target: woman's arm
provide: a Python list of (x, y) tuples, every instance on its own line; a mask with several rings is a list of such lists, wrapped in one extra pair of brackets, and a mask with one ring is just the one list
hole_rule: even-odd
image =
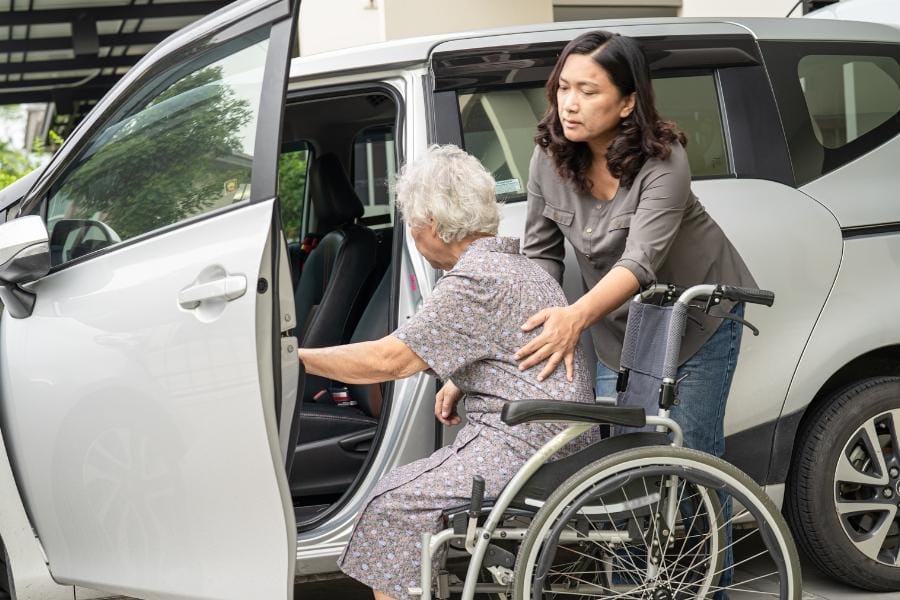
[(378, 340), (324, 348), (302, 348), (298, 350), (298, 355), (308, 373), (351, 384), (365, 384), (405, 378), (427, 369), (428, 365), (405, 344), (391, 334)]
[(536, 262), (561, 284), (564, 271), (565, 245), (564, 235), (554, 221), (544, 216), (545, 202), (538, 175), (541, 148), (536, 147), (535, 152), (531, 160), (529, 179), (527, 183), (527, 207), (524, 240), (522, 251), (529, 258)]
[(578, 301), (567, 307), (554, 307), (545, 309), (530, 317), (522, 327), (523, 331), (530, 331), (543, 324), (543, 329), (541, 333), (518, 351), (515, 356), (516, 360), (524, 359), (519, 365), (519, 370), (525, 370), (547, 361), (537, 380), (542, 380), (552, 374), (562, 361), (565, 365), (567, 377), (571, 382), (574, 376), (574, 353), (583, 330), (601, 319), (621, 305), (637, 292), (639, 288), (638, 280), (631, 271), (624, 267), (616, 266)]
[(665, 261), (677, 235), (690, 195), (690, 172), (685, 152), (679, 147), (673, 147), (672, 157), (647, 176), (641, 184), (641, 197), (631, 223), (628, 237), (623, 255), (610, 271), (588, 292), (570, 307), (546, 309), (532, 316), (522, 327), (526, 332), (544, 325), (542, 333), (516, 353), (515, 358), (521, 361), (519, 367), (523, 370), (547, 361), (538, 378), (542, 379), (550, 375), (561, 362), (565, 362), (568, 378), (573, 376), (574, 352), (583, 330), (603, 318), (625, 302), (640, 289), (655, 282), (657, 271)]

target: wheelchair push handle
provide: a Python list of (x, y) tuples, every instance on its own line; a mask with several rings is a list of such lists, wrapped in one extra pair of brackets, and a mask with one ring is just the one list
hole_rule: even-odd
[(766, 290), (727, 285), (720, 285), (722, 298), (729, 300), (763, 305), (769, 307), (773, 305), (775, 300), (775, 296), (773, 292)]

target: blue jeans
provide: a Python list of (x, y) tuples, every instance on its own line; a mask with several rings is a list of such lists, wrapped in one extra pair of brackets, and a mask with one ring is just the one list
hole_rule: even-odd
[[(740, 348), (743, 326), (733, 321), (723, 320), (711, 338), (677, 370), (678, 385), (677, 389), (678, 405), (672, 407), (671, 416), (683, 429), (685, 446), (720, 457), (724, 456), (724, 414)], [(616, 386), (617, 374), (598, 361), (595, 388), (596, 396), (616, 397)], [(725, 587), (732, 583), (733, 573), (729, 566), (733, 564), (731, 527), (727, 527), (725, 566), (719, 585)], [(731, 500), (722, 498), (725, 520), (731, 519)], [(735, 306), (730, 314), (743, 318), (744, 306), (741, 302)], [(727, 597), (722, 591), (714, 595), (715, 600), (722, 600)]]

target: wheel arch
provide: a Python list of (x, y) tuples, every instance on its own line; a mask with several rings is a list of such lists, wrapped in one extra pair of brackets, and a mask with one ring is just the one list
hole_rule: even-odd
[(828, 400), (841, 391), (864, 380), (876, 377), (893, 376), (900, 376), (900, 343), (873, 349), (854, 358), (841, 367), (825, 380), (808, 404), (803, 408), (781, 416), (776, 424), (773, 442), (773, 450), (766, 483), (777, 484), (786, 483), (793, 460), (801, 440), (800, 432), (814, 419)]

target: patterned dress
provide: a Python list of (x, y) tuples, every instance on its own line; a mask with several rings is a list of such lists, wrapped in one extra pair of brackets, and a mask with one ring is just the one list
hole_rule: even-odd
[[(524, 424), (510, 428), (499, 419), (504, 402), (526, 399), (547, 399), (593, 402), (591, 381), (581, 352), (576, 353), (574, 382), (568, 382), (562, 367), (542, 382), (536, 381), (542, 365), (521, 373), (512, 355), (541, 330), (525, 333), (519, 328), (530, 316), (544, 308), (567, 304), (558, 282), (519, 252), (518, 238), (483, 237), (469, 244), (456, 265), (442, 277), (420, 311), (393, 333), (423, 359), (440, 379), (453, 381), (463, 392), (467, 422), (453, 443), (428, 457), (390, 471), (375, 487), (356, 524), (348, 545), (338, 562), (341, 571), (380, 592), (399, 600), (409, 598), (408, 588), (419, 584), (421, 533), (442, 529), (441, 510), (467, 502), (474, 474), (485, 478), (486, 497), (496, 497), (515, 473), (535, 451), (564, 427), (557, 424)], [(590, 432), (561, 451), (561, 456), (592, 441), (595, 435)]]

